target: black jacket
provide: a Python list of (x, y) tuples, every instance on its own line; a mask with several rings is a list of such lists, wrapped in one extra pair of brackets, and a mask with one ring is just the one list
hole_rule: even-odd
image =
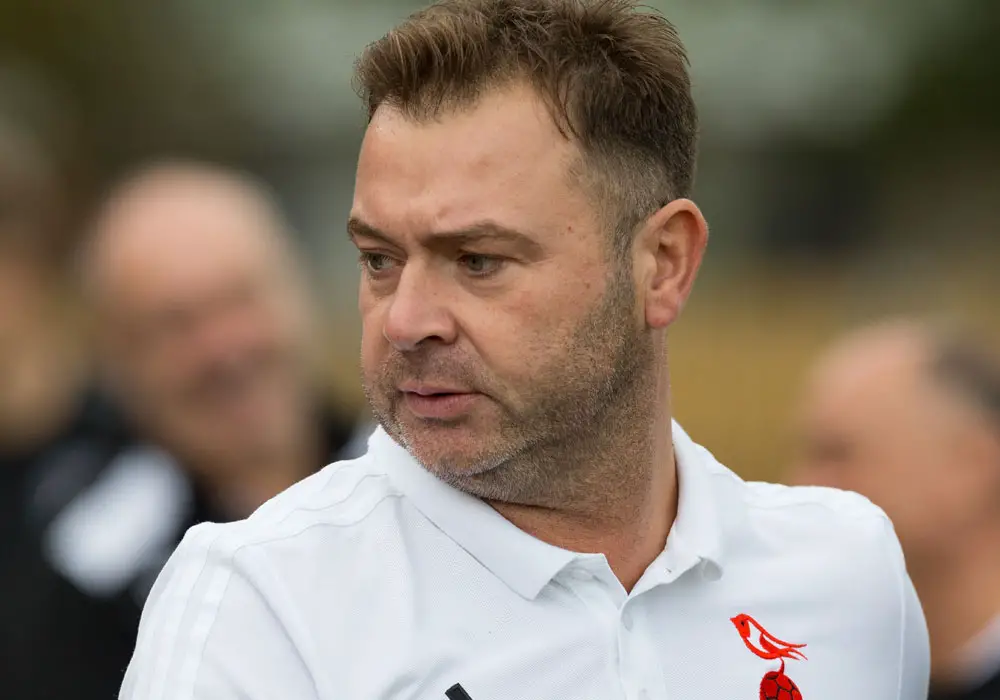
[(947, 691), (943, 689), (937, 689), (932, 686), (929, 696), (929, 700), (1000, 700), (1000, 668), (998, 668), (995, 674), (984, 683), (976, 688), (962, 691)]
[[(45, 459), (45, 466), (19, 480), (33, 507), (21, 508), (22, 521), (6, 525), (14, 538), (7, 545), (0, 567), (0, 698), (15, 700), (115, 700), (133, 650), (142, 606), (156, 575), (186, 531), (196, 523), (226, 521), (168, 455), (127, 437), (127, 432), (107, 426), (76, 436), (90, 456), (85, 460)], [(356, 448), (356, 430), (350, 423), (329, 414), (324, 420), (328, 459), (315, 468), (351, 455), (344, 451)]]

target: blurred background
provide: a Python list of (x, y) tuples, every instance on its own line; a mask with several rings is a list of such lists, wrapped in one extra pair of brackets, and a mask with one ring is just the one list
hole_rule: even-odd
[[(782, 479), (788, 460), (788, 425), (806, 370), (823, 347), (847, 328), (893, 313), (943, 313), (968, 319), (1000, 339), (1000, 3), (994, 0), (648, 0), (675, 22), (688, 47), (703, 130), (697, 198), (711, 225), (710, 251), (694, 296), (672, 337), (675, 414), (692, 435), (745, 478)], [(353, 57), (368, 43), (423, 3), (385, 0), (168, 0), (164, 2), (40, 0), (0, 0), (0, 447), (0, 459), (22, 466), (63, 429), (100, 368), (94, 318), (77, 286), (81, 239), (110, 186), (149, 161), (166, 157), (210, 162), (253, 178), (232, 201), (267, 200), (299, 247), (318, 308), (319, 387), (343, 427), (332, 452), (350, 447), (350, 433), (366, 426), (357, 374), (356, 256), (344, 233), (364, 115), (350, 85)], [(217, 386), (239, 384), (240, 369), (209, 370)], [(25, 485), (5, 476), (6, 504)], [(129, 442), (113, 430), (111, 455)], [(69, 498), (43, 521), (57, 522)], [(220, 183), (226, 175), (187, 172)], [(127, 355), (111, 355), (116, 366), (134, 361)], [(99, 483), (95, 470), (80, 480)]]
[[(674, 337), (677, 413), (721, 458), (748, 476), (774, 477), (782, 444), (779, 427), (803, 363), (839, 326), (876, 313), (944, 305), (972, 315), (992, 313), (999, 286), (1000, 164), (1000, 4), (990, 0), (680, 1), (651, 3), (675, 21), (689, 48), (704, 134), (697, 194), (712, 227), (710, 251), (696, 295)], [(420, 2), (177, 0), (155, 4), (109, 0), (86, 6), (66, 0), (0, 3), (0, 89), (29, 114), (30, 127), (44, 138), (75, 207), (85, 204), (120, 170), (155, 155), (180, 154), (217, 159), (257, 173), (275, 187), (314, 268), (327, 323), (336, 340), (327, 349), (331, 387), (344, 402), (361, 405), (356, 379), (355, 261), (343, 232), (363, 120), (349, 82), (354, 55)]]

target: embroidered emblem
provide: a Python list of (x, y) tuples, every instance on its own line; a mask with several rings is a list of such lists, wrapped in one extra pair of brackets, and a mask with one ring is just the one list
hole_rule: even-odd
[(784, 673), (786, 659), (803, 660), (807, 658), (800, 650), (806, 644), (796, 644), (784, 641), (767, 632), (753, 617), (742, 613), (731, 619), (745, 645), (752, 653), (765, 660), (780, 660), (780, 669), (766, 673), (760, 683), (759, 700), (803, 700), (798, 686)]

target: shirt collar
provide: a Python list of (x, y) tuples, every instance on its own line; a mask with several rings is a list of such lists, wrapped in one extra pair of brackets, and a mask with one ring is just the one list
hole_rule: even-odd
[[(573, 561), (594, 556), (569, 551), (546, 543), (520, 530), (486, 503), (447, 484), (426, 470), (379, 426), (369, 439), (369, 455), (387, 469), (390, 477), (419, 510), (444, 533), (523, 598), (534, 599), (553, 578)], [(665, 554), (670, 561), (684, 561), (685, 568), (704, 561), (721, 572), (722, 535), (711, 477), (706, 460), (714, 461), (708, 452), (693, 442), (676, 422), (672, 425), (679, 486), (678, 513), (668, 538)]]
[(703, 571), (716, 578), (722, 573), (724, 543), (725, 539), (724, 520), (726, 513), (719, 504), (726, 494), (713, 483), (713, 471), (722, 468), (708, 450), (694, 442), (675, 420), (672, 425), (672, 436), (678, 480), (678, 511), (667, 542), (666, 554), (692, 558), (691, 564), (701, 563), (708, 568)]
[(387, 468), (390, 477), (419, 510), (443, 532), (522, 597), (533, 600), (555, 575), (579, 555), (543, 542), (517, 528), (486, 503), (447, 484), (426, 470), (379, 426), (369, 440), (369, 453)]

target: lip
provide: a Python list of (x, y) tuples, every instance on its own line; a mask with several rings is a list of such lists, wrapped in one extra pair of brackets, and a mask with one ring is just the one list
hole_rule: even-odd
[(444, 394), (468, 394), (475, 393), (464, 388), (446, 385), (447, 384), (434, 384), (418, 382), (406, 382), (398, 386), (398, 389), (405, 394), (414, 394), (420, 396), (430, 396)]
[(424, 385), (417, 391), (402, 391), (403, 402), (411, 413), (418, 418), (426, 420), (436, 420), (440, 421), (455, 420), (462, 417), (470, 412), (474, 405), (483, 395), (475, 392), (461, 392), (440, 390), (440, 387), (431, 387)]

